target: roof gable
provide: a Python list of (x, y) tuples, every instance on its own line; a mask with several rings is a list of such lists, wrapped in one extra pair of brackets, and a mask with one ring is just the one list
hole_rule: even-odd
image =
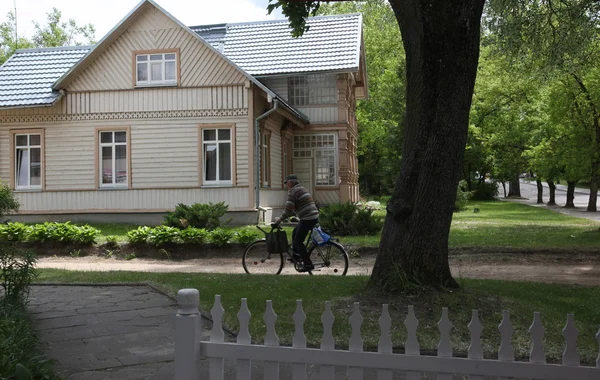
[(284, 20), (243, 23), (220, 24), (189, 27), (251, 75), (257, 76), (278, 74), (329, 71), (358, 71), (361, 46), (362, 22), (362, 14), (346, 14), (342, 15), (311, 17), (307, 19), (307, 24), (310, 28), (302, 37), (296, 38), (292, 37), (288, 21)]

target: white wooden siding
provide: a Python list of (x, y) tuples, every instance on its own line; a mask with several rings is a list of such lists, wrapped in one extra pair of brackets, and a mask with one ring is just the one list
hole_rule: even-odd
[(252, 163), (249, 163), (249, 126), (246, 118), (244, 121), (236, 123), (236, 152), (237, 180), (236, 184), (239, 186), (249, 185), (249, 165)]
[(215, 203), (223, 201), (229, 205), (229, 210), (248, 209), (248, 188), (236, 187), (232, 188), (175, 189), (121, 190), (77, 191), (53, 192), (21, 192), (16, 194), (21, 204), (21, 211), (25, 213), (40, 212), (69, 212), (98, 211), (102, 212), (137, 211), (161, 211), (172, 210), (177, 203), (191, 204), (197, 202), (206, 203), (211, 202)]
[(93, 189), (95, 185), (95, 155), (94, 151), (95, 137), (93, 127), (67, 126), (59, 126), (56, 125), (45, 128), (45, 181), (47, 190), (64, 189)]
[(269, 189), (260, 189), (260, 206), (265, 207), (276, 207), (280, 208), (284, 207), (287, 199), (287, 190)]
[(260, 78), (259, 80), (266, 86), (286, 101), (288, 100), (288, 90), (287, 77), (276, 77), (272, 78)]
[(314, 195), (314, 199), (317, 204), (322, 205), (327, 205), (337, 203), (339, 203), (339, 189), (335, 189), (331, 190), (316, 190)]
[(1, 128), (0, 131), (0, 179), (3, 184), (10, 184), (10, 155), (13, 154), (9, 152), (9, 138), (10, 140), (9, 131), (7, 128)]
[(131, 156), (132, 188), (138, 188), (198, 186), (198, 129), (197, 124), (165, 124), (149, 124), (132, 126), (131, 133)]
[(307, 116), (312, 124), (333, 123), (338, 123), (338, 107), (320, 107), (313, 106), (309, 107), (295, 107)]
[(102, 54), (75, 79), (67, 87), (67, 91), (88, 91), (130, 89), (133, 85), (133, 65), (132, 51), (180, 48), (181, 87), (205, 86), (243, 83), (246, 79), (244, 75), (219, 55), (206, 46), (201, 40), (188, 31), (182, 28), (154, 7), (149, 7), (131, 26), (108, 47), (106, 51)]
[(281, 188), (282, 180), (282, 157), (281, 136), (279, 132), (273, 132), (271, 135), (270, 144), (270, 148), (271, 176), (271, 180), (270, 187), (276, 189)]

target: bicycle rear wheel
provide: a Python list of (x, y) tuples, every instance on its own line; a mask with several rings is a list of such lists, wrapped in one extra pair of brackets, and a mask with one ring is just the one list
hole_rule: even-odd
[(282, 270), (284, 265), (283, 256), (281, 253), (267, 253), (266, 240), (259, 240), (247, 246), (246, 250), (244, 252), (242, 260), (243, 267), (246, 273), (251, 274), (269, 274), (278, 275)]
[(334, 242), (330, 241), (322, 245), (316, 246), (312, 246), (309, 253), (315, 267), (315, 269), (311, 271), (311, 274), (316, 275), (339, 275), (343, 276), (347, 274), (349, 263), (348, 254), (342, 246)]

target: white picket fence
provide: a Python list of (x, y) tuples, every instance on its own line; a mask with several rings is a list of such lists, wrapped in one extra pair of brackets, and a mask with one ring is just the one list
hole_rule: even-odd
[[(349, 343), (349, 350), (335, 350), (332, 329), (334, 318), (329, 301), (325, 303), (325, 310), (321, 318), (324, 330), (320, 349), (306, 348), (304, 329), (305, 316), (301, 301), (297, 301), (297, 307), (293, 317), (295, 328), (292, 347), (280, 347), (275, 328), (276, 316), (270, 300), (266, 304), (266, 311), (263, 316), (266, 328), (264, 345), (252, 344), (248, 326), (251, 316), (244, 297), (241, 301), (241, 307), (237, 315), (241, 327), (235, 343), (226, 343), (222, 324), (224, 311), (218, 294), (211, 312), (213, 323), (209, 341), (201, 341), (201, 318), (198, 311), (199, 293), (196, 289), (181, 289), (178, 294), (179, 309), (176, 317), (175, 380), (224, 380), (224, 358), (235, 359), (236, 380), (251, 380), (251, 361), (262, 361), (264, 366), (263, 378), (269, 380), (279, 380), (279, 363), (292, 363), (292, 380), (303, 380), (307, 378), (307, 365), (319, 365), (319, 371), (310, 377), (326, 380), (334, 379), (335, 367), (347, 367), (347, 380), (363, 380), (364, 369), (369, 368), (376, 370), (378, 380), (391, 380), (394, 370), (406, 371), (406, 380), (422, 379), (423, 373), (437, 374), (437, 380), (452, 380), (454, 375), (468, 375), (470, 380), (483, 380), (485, 375), (503, 380), (509, 378), (586, 380), (600, 380), (600, 353), (595, 368), (581, 366), (576, 344), (578, 334), (573, 315), (569, 313), (563, 332), (565, 347), (562, 357), (562, 364), (547, 364), (544, 348), (544, 329), (539, 312), (534, 313), (534, 319), (529, 331), (532, 340), (529, 362), (515, 362), (512, 342), (513, 329), (508, 311), (503, 311), (503, 319), (499, 327), (501, 342), (497, 360), (484, 359), (480, 336), (483, 330), (477, 310), (473, 310), (469, 327), (471, 339), (467, 358), (454, 357), (450, 339), (452, 324), (448, 317), (448, 310), (444, 307), (439, 323), (440, 339), (436, 356), (421, 356), (417, 335), (418, 321), (415, 316), (413, 307), (409, 305), (407, 318), (404, 322), (408, 333), (405, 345), (405, 354), (392, 354), (391, 326), (392, 321), (388, 312), (388, 305), (384, 305), (379, 322), (381, 332), (377, 352), (363, 352), (363, 342), (360, 331), (363, 320), (356, 302), (349, 320), (352, 331)], [(201, 377), (200, 358), (208, 358), (209, 369), (207, 377)], [(595, 337), (600, 345), (600, 330)]]

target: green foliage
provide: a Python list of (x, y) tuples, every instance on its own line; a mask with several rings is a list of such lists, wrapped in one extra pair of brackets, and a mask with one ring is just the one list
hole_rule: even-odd
[(17, 222), (8, 222), (8, 223), (0, 225), (0, 241), (5, 241), (22, 242), (26, 240), (28, 235), (28, 228), (25, 224)]
[(14, 14), (12, 11), (8, 13), (6, 21), (0, 24), (0, 64), (3, 64), (13, 54), (15, 50), (21, 49), (32, 48), (34, 47), (33, 43), (27, 39), (21, 36), (17, 36), (15, 32), (16, 30), (16, 19)]
[(30, 284), (36, 276), (36, 272), (34, 267), (37, 260), (36, 256), (31, 252), (27, 252), (23, 254), (18, 254), (15, 248), (0, 243), (0, 284), (3, 289), (3, 294), (0, 300), (0, 304), (6, 303), (17, 304), (24, 302), (28, 294)]
[(151, 228), (146, 226), (141, 226), (136, 229), (131, 230), (127, 232), (127, 239), (130, 244), (141, 244), (146, 243), (149, 234), (151, 230)]
[(190, 227), (179, 231), (179, 236), (182, 242), (186, 244), (202, 245), (208, 242), (209, 233), (206, 229), (202, 229)]
[(9, 186), (4, 184), (0, 180), (0, 217), (5, 215), (11, 211), (18, 211), (20, 205)]
[(462, 180), (458, 186), (457, 193), (454, 208), (455, 211), (460, 211), (466, 209), (468, 202), (472, 196), (473, 192), (468, 190), (466, 181)]
[(179, 229), (172, 227), (162, 225), (164, 226), (158, 226), (150, 229), (147, 239), (148, 243), (158, 246), (162, 245), (176, 242), (179, 236)]
[(497, 197), (499, 193), (498, 184), (497, 182), (479, 182), (472, 191), (471, 199), (481, 201), (489, 200), (493, 200)]
[(289, 24), (292, 31), (292, 36), (299, 37), (303, 35), (309, 28), (306, 24), (306, 17), (315, 16), (320, 6), (320, 1), (311, 0), (303, 1), (294, 1), (270, 0), (267, 9), (268, 15), (275, 9), (281, 7), (282, 13), (290, 20)]
[(334, 204), (320, 208), (320, 217), (319, 221), (324, 230), (332, 234), (341, 236), (354, 235), (374, 235), (381, 231), (383, 225), (383, 221), (381, 217), (373, 213), (373, 210), (360, 208), (355, 204), (351, 202), (347, 202), (342, 204)]
[(27, 241), (38, 243), (55, 242), (53, 243), (90, 245), (95, 243), (97, 237), (101, 231), (88, 225), (80, 226), (73, 225), (69, 222), (62, 223), (52, 222), (46, 222), (44, 223), (30, 226), (27, 231)]
[(228, 209), (228, 205), (223, 202), (215, 203), (209, 202), (209, 204), (196, 203), (190, 206), (181, 203), (177, 204), (174, 212), (170, 212), (165, 218), (164, 224), (168, 226), (183, 229), (189, 227), (200, 228), (204, 228), (208, 230), (212, 230), (221, 226), (221, 222), (220, 218), (224, 216)]
[(132, 252), (133, 253), (128, 253), (125, 257), (126, 261), (127, 259), (128, 261), (136, 258), (136, 254)]
[(212, 244), (219, 246), (224, 246), (230, 243), (234, 236), (234, 231), (228, 230), (221, 228), (217, 228), (210, 232), (209, 237)]
[(115, 250), (120, 248), (118, 241), (116, 236), (112, 235), (107, 235), (109, 236), (105, 236), (105, 242), (103, 246), (107, 249)]
[[(47, 14), (47, 25), (43, 26), (34, 22), (35, 32), (33, 37), (33, 41), (37, 47), (45, 47), (68, 46), (88, 44), (95, 44), (95, 28), (90, 24), (82, 26), (78, 26), (74, 20), (70, 19), (66, 22), (61, 21), (62, 13), (58, 9), (53, 8), (52, 12)], [(84, 38), (81, 40), (77, 39), (80, 37)]]
[(246, 229), (243, 230), (235, 232), (234, 239), (238, 243), (246, 245), (251, 243), (257, 240), (259, 237), (258, 233), (252, 230)]

